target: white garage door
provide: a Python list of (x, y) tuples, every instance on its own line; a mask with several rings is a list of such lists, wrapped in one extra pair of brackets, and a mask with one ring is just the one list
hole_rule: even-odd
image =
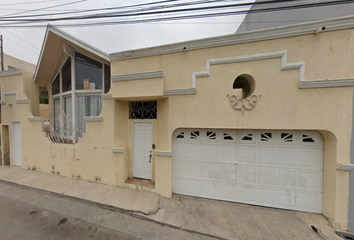
[(193, 196), (259, 205), (279, 208), (321, 213), (322, 207), (323, 142), (322, 135), (316, 131), (299, 131), (241, 130), (189, 129), (177, 129), (173, 137), (173, 192)]

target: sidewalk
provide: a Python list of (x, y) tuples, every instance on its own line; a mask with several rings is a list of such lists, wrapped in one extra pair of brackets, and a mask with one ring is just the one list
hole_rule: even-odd
[[(84, 200), (120, 211), (126, 212), (134, 216), (187, 231), (194, 232), (225, 239), (327, 239), (342, 240), (336, 234), (326, 219), (320, 214), (297, 212), (218, 201), (197, 198), (178, 195), (174, 195), (172, 199), (163, 198), (156, 194), (147, 192), (97, 183), (27, 170), (16, 167), (0, 166), (0, 181), (12, 183), (53, 193), (62, 196), (66, 196)], [(315, 226), (319, 230), (320, 235), (311, 230), (311, 226)]]

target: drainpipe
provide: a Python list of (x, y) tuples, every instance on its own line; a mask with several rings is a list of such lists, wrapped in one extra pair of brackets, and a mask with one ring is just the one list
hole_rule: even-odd
[[(354, 233), (354, 173), (353, 169), (350, 173), (350, 189), (349, 206), (349, 213), (348, 226), (348, 230), (353, 233)], [(353, 161), (352, 164), (354, 164)]]
[(3, 54), (3, 39), (2, 35), (0, 35), (0, 39), (1, 49), (1, 71), (4, 71), (4, 67)]
[[(354, 173), (353, 169), (350, 173), (349, 190), (349, 199), (348, 226), (348, 231), (354, 233)], [(351, 164), (354, 164), (354, 87), (353, 89), (353, 102), (352, 121), (352, 129), (351, 148)]]

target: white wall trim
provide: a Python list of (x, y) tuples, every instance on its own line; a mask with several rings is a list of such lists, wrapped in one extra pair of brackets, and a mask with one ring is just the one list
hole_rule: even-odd
[(305, 23), (296, 24), (288, 26), (284, 26), (273, 28), (241, 33), (227, 35), (216, 37), (195, 40), (147, 48), (125, 51), (113, 53), (109, 55), (111, 61), (135, 58), (148, 56), (159, 55), (178, 52), (214, 47), (229, 45), (242, 43), (260, 41), (295, 36), (310, 34), (314, 34), (317, 29), (324, 27), (327, 28), (321, 32), (324, 32), (338, 30), (342, 29), (353, 28), (354, 24), (354, 16), (347, 16), (345, 17), (335, 18)]
[[(65, 42), (63, 42), (63, 51), (68, 55), (71, 57), (74, 57), (74, 52), (75, 52), (74, 48), (70, 46), (70, 45)], [(64, 62), (65, 64), (65, 61)]]
[(342, 163), (338, 164), (337, 169), (337, 170), (342, 171), (348, 171), (350, 172), (354, 170), (354, 164), (340, 164)]
[(259, 60), (263, 60), (275, 58), (281, 58), (281, 70), (299, 69), (299, 83), (300, 81), (299, 89), (312, 88), (337, 87), (347, 87), (354, 86), (354, 78), (333, 79), (315, 80), (309, 80), (305, 81), (305, 62), (300, 62), (288, 63), (287, 54), (288, 54), (286, 50), (282, 51), (273, 52), (257, 54), (242, 56), (223, 58), (213, 59), (206, 60), (206, 71), (192, 72), (192, 88), (186, 89), (170, 89), (164, 90), (164, 95), (184, 95), (189, 94), (191, 95), (196, 94), (196, 87), (197, 83), (196, 79), (200, 77), (210, 77), (210, 66), (222, 64), (243, 62)]
[(172, 89), (164, 90), (164, 94), (165, 96), (178, 95), (192, 95), (196, 94), (196, 89), (194, 88), (191, 88), (187, 89)]
[(343, 79), (334, 79), (316, 80), (302, 81), (300, 84), (299, 88), (301, 89), (312, 88), (318, 88), (337, 87), (349, 87), (354, 86), (354, 78), (345, 78)]
[(27, 118), (29, 122), (42, 122), (42, 118), (40, 117), (29, 117)]
[(113, 152), (116, 153), (124, 153), (124, 149), (122, 148), (113, 148)]
[(295, 69), (299, 69), (299, 80), (300, 82), (304, 81), (305, 75), (305, 62), (301, 62), (287, 63), (287, 51), (286, 50), (282, 51), (273, 52), (257, 54), (242, 56), (232, 57), (213, 59), (206, 60), (206, 71), (192, 72), (192, 89), (168, 89), (163, 92), (167, 95), (171, 95), (190, 94), (196, 94), (196, 79), (200, 77), (210, 77), (210, 65), (214, 65), (243, 62), (249, 61), (262, 60), (276, 58), (281, 58), (281, 70)]
[(9, 92), (3, 92), (3, 97), (1, 103), (0, 101), (1, 105), (7, 104), (5, 103), (6, 99), (6, 96), (16, 95), (16, 99), (15, 99), (17, 103), (18, 97), (18, 91), (13, 91)]
[(25, 104), (29, 103), (29, 100), (27, 99), (17, 99), (15, 100), (17, 104)]
[(106, 99), (112, 99), (112, 94), (102, 94), (102, 98), (103, 100)]
[(155, 78), (162, 78), (163, 74), (163, 71), (161, 70), (155, 70), (157, 71), (152, 71), (140, 72), (136, 73), (124, 74), (116, 75), (112, 76), (112, 82), (126, 81), (133, 80), (139, 80)]
[(0, 77), (7, 77), (11, 76), (22, 75), (22, 74), (21, 70), (17, 69), (10, 69), (12, 70), (8, 70), (0, 71)]
[(155, 150), (155, 156), (161, 156), (168, 157), (172, 157), (172, 152), (167, 151), (163, 151)]
[(86, 122), (102, 122), (103, 120), (103, 118), (99, 116), (85, 116), (84, 119)]

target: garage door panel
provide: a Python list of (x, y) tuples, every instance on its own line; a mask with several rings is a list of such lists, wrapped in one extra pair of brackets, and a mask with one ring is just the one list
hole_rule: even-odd
[(173, 143), (173, 192), (187, 195), (245, 203), (265, 206), (320, 213), (322, 208), (323, 143), (322, 136), (317, 132), (280, 130), (276, 131), (264, 130), (232, 130), (182, 129), (173, 135), (176, 139)]
[(258, 168), (258, 183), (262, 184), (260, 185), (265, 185), (276, 186), (276, 170), (274, 169), (268, 169)]
[(247, 164), (252, 163), (256, 163), (257, 149), (255, 148), (243, 147), (239, 147), (238, 149), (237, 162), (239, 163), (243, 163)]
[(192, 194), (194, 194), (198, 196), (198, 195), (202, 195), (202, 189), (203, 181), (188, 180), (187, 182), (188, 188), (188, 192)]
[(278, 186), (286, 188), (296, 188), (297, 186), (297, 171), (287, 170), (278, 170)]
[(221, 199), (225, 199), (231, 201), (236, 201), (239, 199), (237, 198), (238, 192), (237, 185), (225, 184), (220, 184), (220, 193)]
[(256, 184), (257, 182), (257, 173), (255, 168), (253, 167), (251, 167), (239, 166), (240, 181), (241, 183), (250, 184)]
[(318, 170), (322, 169), (322, 161), (319, 161), (320, 159), (322, 160), (323, 158), (322, 154), (317, 150), (306, 149), (308, 150), (303, 150), (299, 152), (299, 166), (302, 168), (307, 169), (311, 169)]
[(260, 148), (258, 151), (258, 163), (261, 165), (273, 165), (275, 164), (276, 156), (276, 149), (270, 148), (272, 149), (264, 148)]
[(277, 152), (276, 162), (277, 164), (278, 165), (286, 167), (297, 167), (298, 163), (298, 150), (296, 149), (278, 149)]
[(236, 181), (238, 173), (237, 174), (237, 166), (233, 165), (222, 165), (220, 168), (221, 173), (220, 175), (220, 179), (226, 181)]
[(197, 177), (201, 177), (203, 176), (202, 173), (203, 170), (202, 169), (203, 166), (199, 163), (195, 163), (191, 162), (193, 163), (188, 163), (187, 168), (187, 176)]
[(209, 160), (218, 161), (220, 157), (219, 148), (219, 146), (217, 145), (206, 145), (203, 147), (204, 159)]
[(252, 187), (246, 186), (242, 186), (242, 185), (238, 187), (238, 197), (240, 200), (241, 201), (253, 204), (254, 203), (256, 203), (256, 191), (257, 189)]
[(230, 162), (235, 163), (236, 161), (236, 147), (234, 146), (221, 146), (220, 149), (220, 160), (223, 162)]
[(187, 159), (191, 159), (199, 161), (202, 161), (202, 153), (203, 147), (201, 145), (197, 145), (191, 144), (192, 145), (187, 145), (186, 156)]
[(177, 192), (184, 194), (189, 194), (188, 189), (188, 187), (187, 180), (183, 178), (174, 177), (173, 180), (173, 189), (176, 193)]
[(219, 170), (219, 166), (218, 164), (214, 164), (206, 163), (204, 164), (203, 165), (203, 174), (202, 176), (207, 179), (211, 180), (215, 180), (219, 179), (220, 172)]
[(179, 158), (184, 159), (186, 156), (186, 149), (187, 145), (179, 144), (174, 144), (173, 149), (173, 157), (174, 159)]
[(203, 193), (204, 193), (206, 197), (210, 197), (217, 198), (220, 196), (219, 189), (219, 184), (214, 182), (204, 182), (203, 186), (204, 190), (203, 188)]
[(281, 191), (283, 190), (279, 190), (277, 193), (277, 205), (278, 205), (284, 208), (293, 209), (296, 207), (296, 200), (297, 196), (295, 191), (287, 190)]
[(318, 207), (322, 205), (321, 200), (321, 195), (313, 193), (309, 193), (303, 192), (305, 193), (299, 192), (297, 194), (297, 209), (303, 209), (311, 212), (315, 212), (315, 210), (319, 211)]
[(299, 188), (302, 190), (310, 190), (308, 191), (314, 190), (318, 190), (322, 188), (322, 183), (321, 185), (322, 179), (322, 174), (321, 174), (318, 172), (311, 172), (299, 171)]
[(268, 189), (262, 188), (264, 189), (258, 189), (257, 192), (257, 202), (261, 203), (262, 205), (271, 206), (276, 206), (277, 200), (277, 192), (276, 190)]
[(187, 164), (185, 162), (177, 161), (179, 162), (175, 161), (173, 163), (173, 172), (174, 176), (187, 176)]

